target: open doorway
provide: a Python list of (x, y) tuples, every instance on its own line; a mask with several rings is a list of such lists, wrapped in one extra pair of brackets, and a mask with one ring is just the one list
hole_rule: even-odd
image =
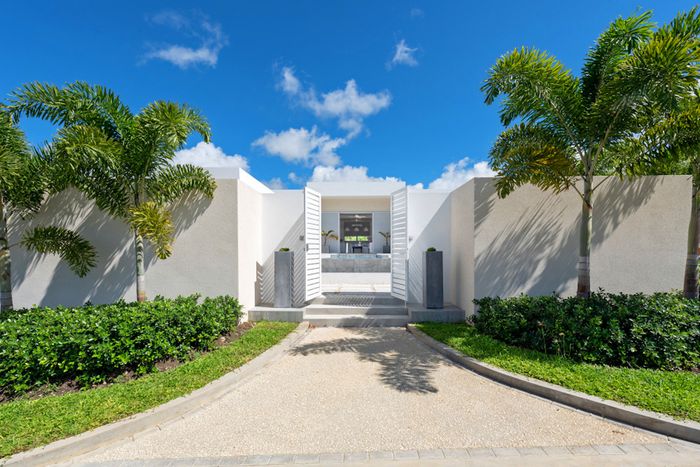
[(341, 201), (337, 199), (330, 200), (322, 199), (323, 210), (322, 215), (322, 259), (323, 289), (324, 293), (361, 292), (389, 292), (391, 278), (390, 227), (389, 199), (372, 199), (371, 202), (361, 197), (347, 198)]

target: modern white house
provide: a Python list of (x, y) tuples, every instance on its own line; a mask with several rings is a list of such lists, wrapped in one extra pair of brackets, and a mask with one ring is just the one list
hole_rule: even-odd
[[(497, 198), (492, 178), (476, 178), (451, 191), (413, 189), (400, 182), (312, 182), (302, 189), (272, 190), (241, 169), (211, 169), (218, 185), (213, 199), (186, 199), (173, 208), (176, 233), (173, 256), (164, 261), (148, 255), (146, 281), (149, 296), (174, 296), (195, 293), (210, 296), (226, 294), (237, 296), (252, 319), (309, 320), (318, 324), (371, 325), (427, 320), (459, 321), (474, 312), (473, 298), (525, 294), (575, 294), (580, 200), (572, 190), (558, 195), (523, 186), (504, 200)], [(689, 220), (691, 183), (686, 176), (657, 176), (625, 181), (610, 178), (598, 191), (594, 206), (592, 286), (614, 292), (650, 292), (677, 289), (682, 285), (687, 225)], [(108, 216), (77, 192), (67, 191), (54, 197), (32, 223), (51, 221), (77, 230), (94, 244), (99, 254), (97, 267), (81, 280), (55, 257), (34, 255), (18, 248), (12, 252), (15, 306), (103, 303), (135, 297), (132, 236), (125, 224)], [(443, 252), (444, 309), (423, 308), (423, 254), (430, 246)], [(294, 252), (292, 308), (274, 309), (274, 253), (284, 247)], [(331, 230), (339, 237), (325, 241), (321, 233)]]

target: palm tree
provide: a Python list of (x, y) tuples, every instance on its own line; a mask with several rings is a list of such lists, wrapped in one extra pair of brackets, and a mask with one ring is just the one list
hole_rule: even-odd
[[(517, 49), (501, 57), (491, 69), (482, 90), (487, 104), (492, 104), (501, 96), (500, 119), (506, 128), (497, 139), (490, 152), (491, 164), (501, 177), (495, 182), (499, 196), (507, 196), (517, 187), (528, 183), (557, 193), (570, 189), (576, 191), (582, 202), (580, 228), (577, 295), (586, 297), (590, 294), (590, 256), (592, 223), (595, 191), (623, 161), (641, 155), (630, 152), (641, 135), (656, 122), (655, 117), (677, 105), (679, 96), (685, 95), (694, 88), (699, 75), (695, 65), (700, 58), (694, 38), (676, 32), (672, 26), (655, 29), (650, 11), (625, 18), (616, 18), (589, 51), (579, 79), (553, 57), (539, 50), (527, 48)], [(608, 175), (596, 184), (593, 177), (598, 174)]]
[(188, 106), (162, 101), (153, 102), (135, 114), (109, 89), (77, 81), (62, 88), (47, 84), (33, 83), (26, 85), (14, 93), (10, 107), (14, 113), (41, 118), (62, 126), (56, 135), (53, 146), (57, 161), (65, 166), (68, 181), (94, 200), (99, 208), (128, 223), (134, 236), (137, 301), (146, 301), (144, 254), (144, 240), (148, 240), (153, 247), (158, 258), (165, 259), (172, 253), (173, 227), (169, 205), (191, 191), (212, 198), (216, 185), (207, 170), (191, 165), (172, 165), (175, 151), (181, 148), (192, 133), (199, 133), (206, 142), (210, 141), (210, 128), (205, 119), (195, 110)]
[(325, 250), (327, 243), (328, 239), (334, 240), (338, 240), (339, 238), (338, 236), (333, 229), (329, 229), (331, 230), (321, 232), (321, 235), (323, 239), (323, 246)]
[(9, 114), (0, 109), (0, 311), (13, 309), (11, 270), (11, 249), (17, 245), (41, 253), (58, 254), (78, 276), (82, 277), (96, 264), (96, 254), (93, 245), (74, 232), (57, 226), (40, 226), (26, 229), (18, 243), (11, 245), (8, 233), (8, 227), (11, 221), (27, 218), (39, 210), (50, 187), (50, 168), (41, 157), (42, 152), (32, 153), (22, 132), (12, 120)]
[[(633, 174), (646, 174), (669, 173), (690, 175), (692, 180), (691, 199), (691, 212), (688, 229), (686, 256), (683, 286), (684, 297), (698, 299), (698, 256), (700, 249), (700, 87), (696, 87), (693, 92), (686, 96), (670, 113), (666, 114), (640, 138), (637, 150), (645, 156), (626, 168)], [(678, 15), (666, 28), (673, 34), (695, 42), (695, 49), (700, 47), (698, 36), (700, 32), (700, 15), (697, 7), (686, 13)]]

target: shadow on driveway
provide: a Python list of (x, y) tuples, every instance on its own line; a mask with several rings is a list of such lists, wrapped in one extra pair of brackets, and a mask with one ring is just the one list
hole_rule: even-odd
[(417, 393), (435, 393), (439, 391), (433, 383), (432, 375), (439, 365), (454, 365), (427, 348), (423, 346), (404, 330), (381, 328), (347, 328), (347, 330), (357, 335), (357, 337), (347, 337), (308, 343), (296, 347), (290, 351), (292, 355), (330, 354), (344, 352), (356, 353), (360, 361), (376, 363), (380, 365), (379, 378), (382, 383), (400, 392)]

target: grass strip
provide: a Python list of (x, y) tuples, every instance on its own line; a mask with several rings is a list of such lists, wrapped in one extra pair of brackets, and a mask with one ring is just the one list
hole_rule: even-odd
[(261, 322), (231, 343), (168, 371), (150, 374), (135, 380), (58, 396), (49, 396), (34, 400), (16, 400), (0, 405), (0, 458), (74, 435), (149, 409), (191, 392), (243, 365), (279, 342), (297, 327), (296, 323)]
[(649, 410), (670, 415), (678, 419), (700, 420), (700, 373), (614, 367), (576, 362), (569, 359), (532, 350), (510, 346), (480, 333), (472, 326), (463, 324), (421, 323), (416, 326), (430, 336), (469, 356), (508, 371), (534, 378), (588, 394)]

